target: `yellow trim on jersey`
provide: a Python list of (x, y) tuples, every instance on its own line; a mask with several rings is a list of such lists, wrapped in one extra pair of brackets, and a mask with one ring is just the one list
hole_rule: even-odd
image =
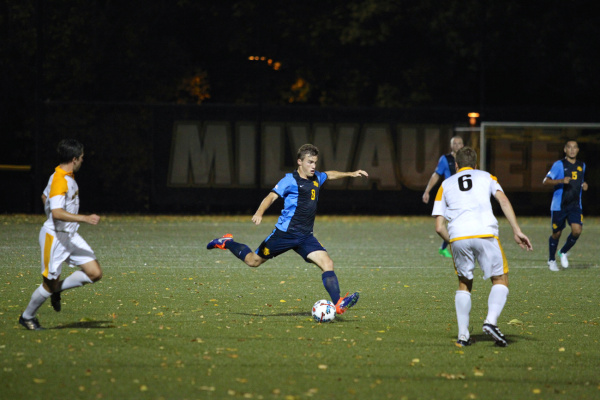
[(498, 245), (501, 251), (503, 260), (503, 273), (506, 274), (509, 272), (508, 263), (504, 252), (499, 239), (498, 237), (494, 237), (497, 239)]
[(47, 278), (48, 277), (49, 269), (49, 264), (51, 255), (51, 251), (54, 238), (53, 236), (47, 233), (46, 233), (45, 237), (44, 246), (44, 255), (43, 259), (44, 267), (44, 271), (42, 275)]
[(461, 237), (455, 238), (450, 240), (449, 243), (451, 243), (460, 240), (478, 238), (490, 238), (492, 237), (498, 239), (497, 237), (492, 234), (488, 234), (484, 235), (478, 235)]
[(473, 168), (471, 167), (462, 167), (464, 168), (460, 168), (457, 172), (460, 172), (464, 170), (473, 170)]
[(436, 195), (435, 200), (436, 201), (440, 201), (442, 200), (443, 192), (443, 188), (440, 184), (440, 186)]
[(64, 171), (60, 166), (55, 168), (55, 173), (52, 180), (50, 192), (49, 196), (50, 198), (59, 195), (65, 195), (68, 191), (68, 185), (65, 176), (69, 175), (69, 176), (73, 177), (73, 173)]

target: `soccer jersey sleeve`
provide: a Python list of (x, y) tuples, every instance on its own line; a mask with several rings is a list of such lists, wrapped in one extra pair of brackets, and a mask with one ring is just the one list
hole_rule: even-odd
[(443, 196), (443, 185), (440, 185), (440, 186), (436, 195), (436, 196), (433, 209), (432, 214), (433, 217), (438, 216), (445, 216), (446, 207), (446, 203)]
[(439, 158), (438, 164), (435, 173), (436, 173), (442, 177), (446, 177), (447, 170), (449, 174), (449, 169), (448, 162), (445, 156), (443, 155)]
[(320, 185), (321, 185), (326, 181), (328, 177), (326, 173), (317, 171), (315, 171), (315, 174), (318, 180), (319, 184)]
[(496, 192), (499, 191), (503, 192), (503, 190), (501, 186), (498, 182), (496, 177), (492, 175), (490, 175), (490, 177), (492, 181), (490, 185), (490, 194), (491, 196), (495, 196)]
[(50, 186), (49, 196), (50, 209), (65, 208), (65, 203), (66, 195), (68, 191), (68, 185), (65, 177), (59, 174), (54, 173), (52, 182)]
[(295, 181), (292, 176), (293, 175), (288, 173), (278, 182), (272, 190), (274, 192), (280, 196), (280, 197), (285, 198), (289, 190), (290, 185), (292, 185)]
[(555, 180), (564, 178), (564, 172), (563, 167), (562, 160), (558, 160), (560, 161), (555, 162), (552, 167), (550, 171), (548, 172), (546, 176), (550, 179)]

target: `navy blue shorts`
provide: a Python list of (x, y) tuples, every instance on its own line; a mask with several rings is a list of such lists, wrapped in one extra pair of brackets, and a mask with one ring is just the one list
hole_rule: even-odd
[(313, 235), (299, 236), (293, 235), (282, 231), (276, 228), (261, 244), (256, 251), (256, 254), (265, 259), (270, 259), (286, 252), (289, 250), (293, 250), (301, 256), (303, 257), (306, 262), (311, 262), (306, 258), (309, 254), (315, 251), (327, 251)]
[(583, 217), (581, 208), (577, 207), (566, 210), (554, 211), (551, 212), (552, 232), (555, 233), (564, 229), (566, 225), (567, 219), (570, 225), (574, 223), (578, 224), (583, 225)]

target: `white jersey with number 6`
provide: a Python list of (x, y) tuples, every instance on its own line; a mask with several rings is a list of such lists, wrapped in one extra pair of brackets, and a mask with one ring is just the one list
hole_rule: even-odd
[(443, 216), (448, 222), (448, 231), (451, 242), (463, 239), (474, 238), (498, 237), (498, 223), (493, 213), (490, 197), (495, 195), (498, 190), (503, 191), (496, 178), (487, 172), (470, 168), (462, 168), (454, 175), (443, 181), (436, 195), (432, 216)]

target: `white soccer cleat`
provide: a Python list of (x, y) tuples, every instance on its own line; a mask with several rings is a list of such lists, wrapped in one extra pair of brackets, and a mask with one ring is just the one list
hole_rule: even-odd
[(558, 254), (559, 254), (562, 267), (566, 269), (567, 268), (569, 267), (568, 254), (569, 253), (564, 253), (564, 254), (559, 251)]
[(556, 272), (560, 271), (560, 270), (557, 265), (556, 260), (548, 260), (548, 267), (550, 271)]

